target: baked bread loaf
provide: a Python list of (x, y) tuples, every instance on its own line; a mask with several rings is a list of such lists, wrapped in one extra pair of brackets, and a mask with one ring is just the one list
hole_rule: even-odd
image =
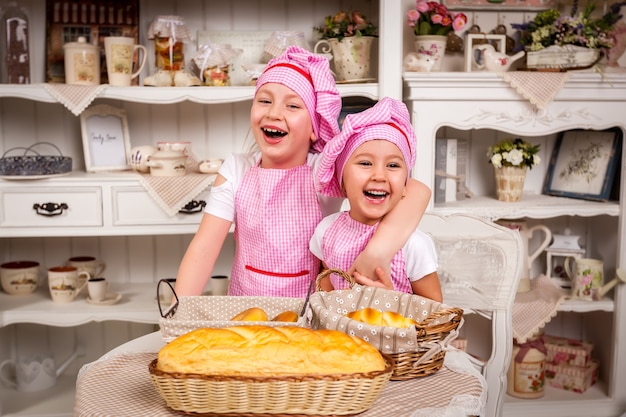
[(396, 312), (388, 311), (383, 312), (372, 308), (365, 308), (360, 310), (347, 313), (346, 316), (352, 319), (373, 325), (394, 327), (401, 328), (407, 328), (418, 324), (414, 319), (407, 318)]
[(231, 321), (268, 321), (268, 317), (265, 311), (258, 307), (251, 307), (239, 313), (231, 318)]
[(211, 375), (246, 376), (275, 376), (362, 373), (385, 370), (386, 366), (385, 360), (376, 348), (363, 340), (335, 330), (315, 330), (292, 326), (279, 327), (259, 326), (234, 326), (226, 328), (205, 328), (194, 330), (173, 340), (158, 352), (157, 369), (166, 372)]

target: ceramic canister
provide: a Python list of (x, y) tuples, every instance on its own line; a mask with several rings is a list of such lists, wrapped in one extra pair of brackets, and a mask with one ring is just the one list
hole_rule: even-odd
[(100, 85), (100, 48), (87, 42), (85, 37), (80, 36), (77, 42), (73, 42), (67, 43), (63, 46), (64, 50), (64, 55), (65, 77), (66, 84), (85, 85)]

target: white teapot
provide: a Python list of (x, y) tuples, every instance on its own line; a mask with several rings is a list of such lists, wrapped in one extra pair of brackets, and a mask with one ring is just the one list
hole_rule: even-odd
[(477, 69), (485, 69), (491, 72), (503, 72), (508, 71), (512, 63), (524, 57), (525, 52), (521, 51), (514, 55), (510, 56), (503, 53), (497, 52), (491, 44), (481, 44), (473, 46), (473, 51), (472, 58)]

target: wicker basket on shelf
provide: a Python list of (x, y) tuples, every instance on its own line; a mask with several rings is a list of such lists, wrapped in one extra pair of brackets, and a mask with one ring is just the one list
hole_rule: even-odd
[[(330, 269), (321, 273), (317, 278), (317, 290), (310, 298), (311, 327), (315, 329), (329, 329), (338, 330), (351, 335), (360, 337), (375, 346), (381, 353), (389, 355), (393, 360), (393, 373), (390, 380), (405, 380), (430, 375), (442, 368), (446, 350), (451, 341), (455, 339), (462, 324), (463, 309), (449, 306), (421, 296), (380, 288), (362, 286), (354, 282), (353, 278), (341, 270)], [(369, 307), (384, 311), (393, 311), (419, 322), (415, 326), (404, 329), (392, 327), (372, 325), (346, 317), (347, 313)], [(350, 284), (350, 289), (335, 290), (327, 292), (321, 291), (320, 280), (332, 273), (340, 275)]]
[(293, 417), (298, 416), (354, 415), (369, 409), (378, 397), (388, 381), (392, 372), (391, 358), (385, 357), (387, 365), (385, 370), (355, 374), (317, 375), (273, 377), (252, 377), (171, 373), (158, 370), (156, 358), (150, 363), (149, 370), (154, 386), (170, 408), (196, 416), (266, 416), (270, 417), (285, 416)]

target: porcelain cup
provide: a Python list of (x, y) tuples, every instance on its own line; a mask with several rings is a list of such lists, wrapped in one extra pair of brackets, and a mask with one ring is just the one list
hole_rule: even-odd
[(87, 286), (89, 297), (92, 300), (98, 302), (103, 301), (106, 297), (108, 286), (108, 281), (102, 277), (96, 278), (90, 278), (88, 281)]
[(68, 303), (74, 300), (78, 295), (87, 285), (87, 281), (91, 277), (89, 273), (85, 271), (79, 271), (75, 266), (56, 266), (58, 267), (53, 267), (48, 270), (48, 281), (50, 293), (53, 301), (60, 303)]
[(223, 296), (227, 295), (230, 281), (229, 277), (225, 275), (215, 275), (211, 277), (211, 294), (214, 295)]
[(130, 165), (133, 170), (142, 173), (150, 173), (150, 168), (147, 164), (150, 155), (154, 154), (158, 150), (151, 145), (135, 146), (131, 150)]
[(90, 256), (78, 256), (69, 258), (67, 263), (69, 266), (73, 266), (77, 268), (79, 272), (81, 271), (85, 271), (89, 273), (91, 277), (101, 277), (104, 272), (106, 268), (106, 264), (102, 261), (98, 260), (94, 257)]
[[(142, 70), (146, 62), (147, 50), (144, 46), (135, 44), (135, 39), (131, 37), (116, 36), (104, 37), (104, 43), (108, 82), (111, 86), (130, 86), (132, 79), (136, 78)], [(133, 65), (135, 52), (139, 53), (139, 64), (137, 70), (133, 73)]]
[(604, 283), (603, 266), (603, 261), (598, 259), (586, 258), (582, 258), (566, 257), (564, 265), (567, 275), (571, 280), (571, 297), (577, 299), (591, 301), (596, 301), (600, 300), (600, 290)]
[(9, 294), (14, 295), (24, 295), (31, 294), (37, 287), (39, 282), (40, 266), (38, 262), (32, 261), (13, 261), (0, 265), (0, 277), (2, 289)]

